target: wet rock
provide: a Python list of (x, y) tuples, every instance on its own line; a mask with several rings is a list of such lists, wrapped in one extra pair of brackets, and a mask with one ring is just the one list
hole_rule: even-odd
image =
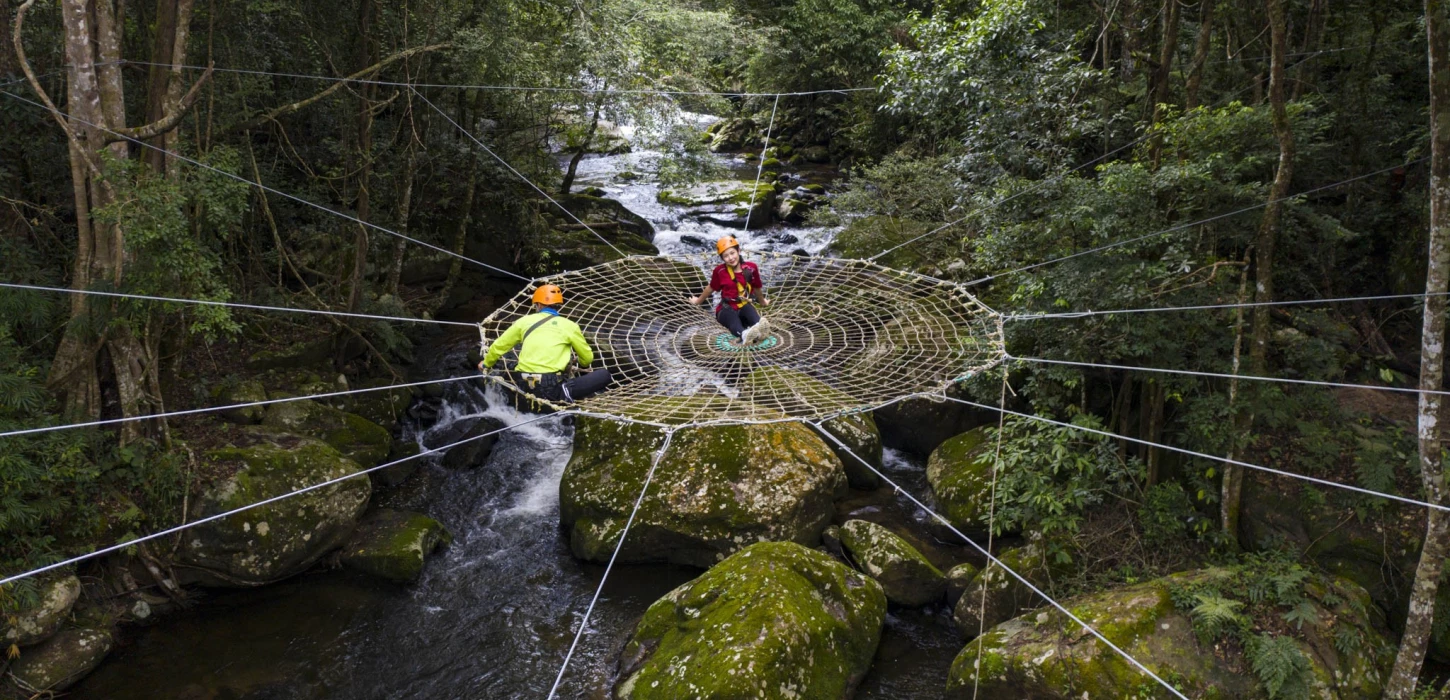
[(965, 529), (986, 529), (991, 492), (993, 451), (995, 443), (987, 439), (987, 426), (981, 426), (945, 441), (932, 452), (927, 462), (927, 478), (941, 513), (957, 527)]
[(342, 549), (339, 561), (344, 567), (396, 582), (405, 583), (416, 581), (421, 574), (426, 557), (440, 545), (450, 543), (453, 539), (441, 523), (423, 514), (379, 508), (367, 515)]
[[(665, 561), (708, 568), (742, 547), (760, 541), (791, 541), (810, 546), (817, 543), (833, 512), (833, 499), (845, 494), (848, 483), (840, 461), (814, 432), (796, 422), (755, 425), (738, 425), (679, 430), (659, 465), (620, 554), (620, 561)], [(575, 434), (574, 451), (560, 484), (561, 520), (569, 532), (574, 556), (591, 561), (608, 561), (642, 487), (662, 435), (656, 428), (579, 416)]]
[(677, 189), (662, 189), (657, 198), (661, 203), (678, 205), (684, 207), (686, 216), (728, 227), (744, 228), (748, 222), (751, 229), (764, 228), (772, 222), (776, 194), (773, 184), (733, 181), (714, 181)]
[[(966, 647), (952, 665), (947, 686), (948, 698), (986, 697), (1101, 698), (1137, 697), (1142, 688), (1151, 688), (1158, 697), (1158, 687), (1122, 657), (1054, 609), (1022, 616), (997, 626)], [(1173, 606), (1170, 591), (1173, 586), (1229, 579), (1231, 569), (1209, 569), (1179, 574), (1148, 583), (1071, 598), (1064, 605), (1130, 655), (1192, 697), (1266, 698), (1267, 694), (1250, 671), (1251, 665), (1237, 645), (1206, 645), (1200, 642), (1188, 616)], [(1363, 613), (1370, 606), (1366, 591), (1345, 579), (1319, 579), (1309, 586), (1308, 602), (1313, 608), (1312, 619), (1296, 629), (1293, 638), (1310, 664), (1313, 677), (1309, 694), (1314, 697), (1378, 698), (1393, 658), (1393, 649)], [(1341, 653), (1335, 641), (1350, 635), (1361, 640), (1353, 653)], [(980, 657), (980, 688), (973, 689)]]
[(813, 207), (812, 203), (801, 199), (787, 198), (782, 200), (776, 209), (775, 215), (778, 220), (793, 224), (799, 224), (804, 222)]
[(326, 362), (332, 357), (333, 340), (329, 337), (320, 340), (296, 343), (288, 347), (274, 350), (265, 350), (254, 353), (246, 360), (246, 369), (257, 371), (272, 369), (295, 369), (313, 366)]
[(393, 446), (385, 462), (392, 465), (369, 473), (369, 477), (375, 487), (388, 488), (399, 486), (408, 480), (417, 471), (422, 459), (407, 459), (419, 455), (422, 450), (416, 442), (405, 440), (393, 442)]
[[(937, 447), (950, 438), (982, 425), (996, 425), (997, 419), (994, 413), (957, 403), (919, 398), (896, 403), (877, 410), (873, 414), (886, 445), (924, 457), (929, 456)], [(949, 395), (957, 396), (958, 389), (949, 389)]]
[[(882, 469), (883, 447), (881, 437), (874, 420), (868, 412), (841, 416), (822, 422), (825, 431), (839, 440), (844, 446), (823, 435), (824, 441), (840, 459), (851, 487), (868, 490), (878, 488), (881, 483), (880, 476), (870, 468)], [(833, 406), (848, 407), (857, 403), (850, 396), (803, 372), (777, 367), (763, 367), (752, 372), (743, 384), (747, 397), (760, 396), (778, 405), (782, 396), (809, 396), (811, 403), (817, 406)], [(780, 406), (787, 411), (803, 412), (808, 410), (808, 405), (803, 399), (799, 405)], [(870, 466), (862, 465), (864, 459)]]
[[(345, 409), (385, 428), (394, 425), (405, 416), (414, 398), (411, 388), (393, 388), (352, 395), (345, 405)], [(381, 379), (362, 383), (359, 388), (369, 388), (384, 387), (394, 383), (388, 380)]]
[[(213, 405), (231, 405), (264, 401), (269, 398), (262, 382), (254, 380), (248, 380), (218, 387), (212, 393)], [(217, 412), (219, 416), (228, 421), (241, 424), (256, 424), (262, 421), (265, 410), (265, 406), (246, 406)]]
[(829, 163), (831, 159), (829, 150), (823, 146), (812, 146), (801, 149), (800, 154), (807, 162), (818, 164), (824, 164)]
[(46, 582), (40, 592), (38, 603), (33, 607), (0, 616), (0, 646), (16, 645), (21, 646), (33, 645), (55, 634), (70, 613), (81, 591), (80, 579), (72, 575)]
[(758, 140), (756, 133), (758, 128), (753, 119), (747, 117), (722, 120), (711, 125), (712, 131), (706, 130), (713, 136), (708, 149), (713, 152), (731, 152), (758, 145)]
[(102, 629), (77, 628), (60, 631), (41, 644), (23, 650), (20, 657), (11, 664), (9, 672), (13, 679), (22, 689), (31, 693), (65, 690), (95, 669), (112, 649), (114, 643), (110, 631)]
[[(954, 608), (953, 620), (963, 635), (970, 639), (976, 636), (980, 630), (987, 629), (1027, 611), (1046, 605), (1044, 599), (997, 564), (990, 562), (985, 569), (965, 582), (963, 589), (972, 593), (960, 596)], [(1034, 536), (1028, 545), (1001, 553), (998, 557), (1008, 569), (1017, 573), (1039, 588), (1047, 585), (1053, 577), (1067, 573), (1067, 565), (1056, 561), (1052, 556), (1047, 541), (1039, 536)], [(982, 593), (985, 587), (985, 599)]]
[(599, 198), (605, 197), (608, 193), (603, 189), (596, 186), (589, 186), (581, 189), (578, 193), (584, 196)]
[(887, 602), (879, 584), (822, 554), (791, 543), (760, 543), (742, 550), (653, 604), (642, 618), (620, 659), (620, 680), (613, 691), (616, 698), (635, 700), (686, 698), (842, 698), (849, 697), (867, 671), (878, 644)]
[(926, 605), (940, 600), (945, 591), (946, 581), (944, 575), (913, 547), (903, 539), (884, 527), (864, 520), (849, 520), (840, 527), (840, 541), (860, 569), (880, 583), (888, 599), (894, 603), (907, 606)]
[[(549, 225), (548, 229), (538, 235), (537, 246), (551, 253), (546, 265), (550, 272), (580, 269), (620, 259), (625, 255), (657, 255), (658, 251), (652, 243), (655, 233), (653, 226), (645, 219), (630, 211), (617, 201), (583, 194), (555, 196), (556, 200), (574, 216), (567, 216), (551, 203), (539, 211)], [(592, 230), (586, 229), (579, 221), (589, 225)], [(600, 236), (608, 241), (613, 247), (601, 241)]]
[(385, 429), (361, 416), (343, 411), (309, 400), (301, 400), (268, 405), (261, 425), (280, 431), (320, 439), (333, 447), (363, 468), (370, 468), (379, 464), (388, 456), (393, 442), (391, 434)]
[(980, 573), (980, 567), (968, 562), (953, 567), (946, 574), (946, 589), (947, 601), (949, 605), (955, 607), (964, 593)]
[(497, 435), (488, 435), (506, 427), (502, 421), (489, 417), (461, 420), (449, 429), (429, 438), (426, 445), (430, 450), (461, 442), (448, 449), (442, 456), (442, 465), (451, 469), (460, 469), (477, 467), (485, 463), (490, 455), (498, 439)]
[[(372, 491), (369, 479), (357, 477), (191, 528), (182, 540), (178, 574), (187, 582), (224, 586), (249, 586), (265, 584), (299, 573), (344, 541), (365, 509)], [(252, 428), (246, 444), (209, 451), (205, 456), (218, 470), (235, 470), (231, 476), (215, 483), (193, 503), (190, 515), (195, 520), (361, 471), (358, 465), (322, 441)]]

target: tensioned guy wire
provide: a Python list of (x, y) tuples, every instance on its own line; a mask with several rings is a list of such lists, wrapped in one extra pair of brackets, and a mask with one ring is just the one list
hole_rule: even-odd
[(774, 100), (768, 126), (764, 136), (763, 146), (757, 168), (757, 175), (752, 189), (749, 208), (746, 215), (746, 220), (743, 232), (748, 233), (755, 206), (756, 199), (758, 194), (766, 156), (769, 150), (769, 145), (779, 101), (778, 94)]
[(86, 427), (98, 427), (136, 421), (150, 420), (231, 410), (235, 409), (307, 400), (323, 399), (356, 394), (446, 383), (475, 378), (471, 375), (408, 383), (282, 398), (153, 414), (149, 414), (60, 425), (0, 432), (0, 438), (19, 436)]
[(142, 543), (175, 534), (200, 525), (229, 517), (255, 508), (284, 500), (425, 456), (443, 452), (454, 447), (500, 433), (560, 414), (546, 414), (486, 433), (466, 438), (442, 447), (426, 449), (408, 457), (354, 472), (236, 508), (123, 542), (22, 573), (0, 579), (0, 587), (25, 578), (82, 562), (94, 558), (129, 548)]
[[(1004, 563), (959, 530), (948, 520), (933, 510), (852, 450), (847, 445), (817, 422), (807, 421), (821, 434), (827, 436), (837, 445), (928, 514), (945, 526), (994, 564), (1003, 570), (1111, 649), (1143, 673), (1151, 678), (1181, 700), (1189, 699), (1174, 687), (1072, 612)], [(979, 640), (978, 661), (973, 673), (982, 672), (980, 661), (981, 644)]]
[(1077, 430), (1146, 446), (1159, 448), (1186, 455), (1225, 463), (1259, 471), (1313, 483), (1319, 485), (1429, 508), (1442, 511), (1450, 512), (1450, 506), (1441, 505), (1319, 478), (1271, 468), (1225, 457), (1172, 446), (1042, 417), (948, 396), (944, 394), (937, 396), (953, 402), (988, 410), (996, 411), (1044, 423)]
[[(504, 275), (526, 282), (533, 282), (529, 278), (462, 255), (433, 244), (422, 241), (379, 225), (291, 194), (261, 184), (188, 157), (154, 145), (150, 142), (126, 136), (100, 125), (94, 124), (57, 110), (57, 114), (70, 120), (113, 135), (118, 138), (156, 151), (203, 169), (266, 191), (273, 194), (322, 211), (358, 224), (471, 263)], [(0, 95), (49, 111), (45, 105), (6, 91), (0, 91)]]
[(1005, 359), (1039, 363), (1117, 370), (1206, 377), (1211, 378), (1236, 379), (1339, 388), (1360, 389), (1417, 394), (1450, 395), (1450, 391), (1359, 384), (1241, 374), (1236, 375), (1232, 374), (1191, 370), (1117, 365), (1008, 355)]
[(496, 153), (466, 129), (457, 123), (453, 118), (430, 101), (417, 90), (410, 87), (411, 92), (516, 176), (546, 199), (552, 203), (577, 223), (582, 226), (622, 257), (628, 257), (628, 255), (574, 214)]
[(577, 646), (584, 633), (595, 606), (628, 534), (629, 530), (647, 492), (659, 463), (671, 443), (674, 433), (673, 428), (665, 431), (663, 441), (659, 449), (654, 455), (646, 478), (598, 586), (592, 597), (548, 696), (548, 700), (552, 700), (557, 692)]
[(1159, 307), (1048, 313), (1028, 314), (1003, 314), (1002, 319), (1006, 321), (1055, 319), (1068, 319), (1125, 314), (1135, 314), (1155, 312), (1169, 312), (1267, 307), (1299, 305), (1312, 305), (1369, 301), (1380, 301), (1410, 299), (1418, 299), (1433, 296), (1446, 296), (1450, 293), (1422, 293), (1331, 298), (1221, 304), (1195, 305), (1172, 307)]
[(189, 304), (255, 310), (325, 315), (376, 320), (461, 326), (473, 328), (477, 324), (421, 318), (399, 317), (292, 307), (282, 307), (233, 302), (164, 297), (92, 290), (82, 290), (15, 283), (0, 282), (0, 288), (120, 298), (159, 302)]

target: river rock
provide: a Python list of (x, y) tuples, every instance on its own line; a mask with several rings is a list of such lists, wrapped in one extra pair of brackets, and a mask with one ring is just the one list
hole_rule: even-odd
[(711, 125), (707, 132), (713, 136), (708, 149), (713, 152), (731, 152), (758, 145), (758, 140), (756, 136), (757, 126), (753, 119), (746, 117), (721, 120)]
[(864, 520), (849, 520), (840, 527), (840, 541), (860, 569), (880, 583), (888, 599), (894, 603), (907, 606), (926, 605), (940, 600), (945, 591), (946, 581), (944, 575), (911, 545), (885, 527)]
[(96, 668), (115, 645), (108, 629), (75, 628), (60, 631), (41, 644), (23, 650), (20, 657), (11, 664), (9, 671), (15, 682), (29, 693), (56, 692), (65, 690)]
[(499, 435), (495, 432), (507, 427), (502, 421), (491, 417), (462, 420), (428, 438), (426, 445), (430, 450), (452, 445), (442, 456), (442, 465), (452, 469), (462, 469), (480, 466), (486, 462), (496, 444)]
[[(188, 580), (207, 585), (253, 586), (268, 583), (299, 573), (344, 541), (365, 509), (372, 491), (368, 478), (346, 479), (335, 484), (194, 527), (184, 536), (179, 561)], [(321, 441), (252, 428), (240, 445), (211, 450), (205, 456), (217, 470), (234, 470), (231, 476), (214, 483), (193, 504), (190, 516), (195, 520), (360, 471), (358, 464)]]
[(622, 654), (615, 698), (636, 700), (688, 698), (848, 698), (868, 669), (876, 649), (885, 615), (886, 599), (879, 584), (823, 554), (793, 543), (757, 543), (736, 553), (695, 580), (678, 587), (648, 608)]
[(253, 353), (245, 363), (247, 369), (255, 371), (274, 369), (297, 369), (320, 364), (329, 360), (333, 353), (333, 342), (331, 336), (317, 340), (298, 342), (284, 348), (264, 350)]
[[(547, 229), (538, 233), (535, 243), (538, 249), (548, 251), (548, 257), (539, 263), (544, 271), (557, 272), (580, 269), (620, 259), (630, 255), (655, 256), (659, 251), (652, 243), (655, 233), (653, 226), (645, 219), (630, 211), (615, 200), (578, 194), (559, 195), (554, 198), (573, 216), (566, 215), (551, 203), (539, 210), (548, 225)], [(590, 226), (592, 230), (584, 228), (580, 221)]]
[(441, 523), (423, 514), (389, 509), (378, 509), (368, 513), (341, 551), (339, 561), (345, 567), (399, 583), (409, 583), (417, 580), (421, 574), (426, 557), (440, 545), (450, 543), (453, 538)]
[[(795, 422), (679, 430), (661, 460), (620, 554), (621, 561), (665, 561), (708, 568), (740, 548), (758, 541), (791, 541), (814, 546), (832, 516), (834, 499), (846, 493), (847, 483), (840, 461), (815, 433)], [(560, 483), (561, 519), (569, 534), (575, 556), (590, 561), (608, 561), (650, 470), (652, 456), (663, 438), (657, 428), (580, 416), (575, 430), (574, 451)]]
[(661, 203), (685, 207), (685, 216), (727, 227), (742, 228), (763, 229), (772, 222), (776, 196), (775, 186), (767, 182), (713, 181), (682, 188), (661, 189), (657, 197)]
[[(1141, 690), (1148, 689), (1151, 697), (1167, 697), (1157, 685), (1100, 641), (1054, 609), (1027, 614), (994, 627), (963, 650), (952, 665), (947, 686), (948, 698), (988, 697), (1047, 698), (1113, 698), (1142, 697)], [(1168, 679), (1189, 697), (1267, 698), (1241, 649), (1231, 644), (1207, 645), (1200, 642), (1188, 615), (1173, 606), (1171, 588), (1194, 582), (1223, 580), (1232, 574), (1229, 569), (1205, 569), (1111, 591), (1093, 593), (1062, 601), (1065, 607), (1155, 673)], [(1296, 643), (1309, 661), (1313, 677), (1310, 696), (1326, 698), (1378, 698), (1393, 658), (1393, 650), (1363, 612), (1372, 605), (1365, 590), (1345, 579), (1322, 579), (1310, 585), (1307, 599), (1314, 608), (1314, 619), (1295, 629)], [(1361, 641), (1354, 653), (1342, 654), (1334, 641), (1347, 630)], [(980, 687), (973, 691), (978, 657), (981, 661)]]
[[(212, 391), (213, 405), (231, 405), (265, 401), (269, 398), (261, 381), (248, 380), (218, 387)], [(258, 424), (264, 419), (265, 407), (253, 405), (216, 412), (226, 421), (242, 424)]]
[[(946, 441), (978, 426), (998, 424), (996, 413), (953, 402), (921, 398), (897, 402), (873, 412), (877, 426), (881, 428), (881, 439), (889, 446), (926, 458)], [(947, 389), (947, 395), (966, 399), (958, 388)]]
[(986, 529), (991, 495), (993, 451), (995, 442), (987, 440), (987, 428), (983, 426), (949, 439), (932, 452), (928, 460), (926, 473), (933, 495), (942, 515), (959, 528), (970, 529)]
[(81, 583), (76, 576), (71, 575), (45, 582), (41, 591), (38, 603), (34, 606), (20, 611), (0, 616), (0, 646), (16, 645), (21, 646), (33, 645), (55, 634), (70, 613), (81, 591)]
[[(843, 443), (844, 447), (827, 435), (822, 436), (826, 444), (836, 453), (844, 468), (851, 487), (868, 490), (878, 488), (881, 483), (880, 477), (871, 467), (882, 469), (883, 449), (881, 435), (870, 413), (862, 412), (837, 417), (821, 423), (825, 431)], [(805, 373), (780, 367), (762, 367), (752, 372), (743, 384), (747, 397), (758, 396), (776, 406), (787, 397), (810, 396), (810, 403), (800, 399), (780, 408), (799, 413), (822, 407), (849, 407), (859, 403), (848, 395)], [(861, 464), (863, 459), (871, 466)]]
[(348, 411), (386, 428), (394, 425), (405, 416), (414, 398), (411, 388), (384, 388), (394, 383), (384, 378), (361, 383), (358, 388), (373, 388), (378, 390), (351, 395), (343, 408)]
[(343, 411), (309, 400), (298, 400), (268, 405), (262, 422), (263, 426), (289, 433), (317, 438), (327, 443), (364, 468), (370, 468), (379, 464), (388, 456), (392, 445), (392, 435), (385, 429), (361, 416)]
[(967, 589), (980, 573), (980, 566), (967, 562), (955, 566), (946, 572), (946, 587), (947, 603), (954, 608)]
[(776, 207), (775, 216), (778, 220), (792, 224), (799, 224), (804, 223), (810, 211), (814, 208), (813, 203), (802, 199), (784, 198)]
[[(995, 563), (989, 563), (984, 570), (962, 583), (958, 580), (964, 591), (954, 606), (953, 619), (961, 633), (970, 640), (980, 632), (1027, 611), (1046, 605), (1045, 600), (1026, 585)], [(1027, 545), (1001, 553), (998, 557), (1008, 569), (1017, 573), (1039, 588), (1048, 585), (1054, 576), (1067, 573), (1067, 565), (1052, 558), (1047, 539), (1035, 535)]]

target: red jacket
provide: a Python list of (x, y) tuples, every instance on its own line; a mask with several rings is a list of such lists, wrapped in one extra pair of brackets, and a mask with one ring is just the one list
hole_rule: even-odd
[[(734, 309), (738, 309), (748, 303), (753, 293), (763, 288), (763, 283), (757, 265), (752, 262), (741, 262), (739, 273), (732, 276), (728, 266), (722, 263), (714, 268), (710, 282), (710, 289), (721, 293), (722, 303), (727, 304)], [(721, 308), (719, 304), (714, 308), (717, 314)]]

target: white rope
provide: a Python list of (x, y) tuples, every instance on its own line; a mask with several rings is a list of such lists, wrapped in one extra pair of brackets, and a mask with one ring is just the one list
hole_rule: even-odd
[[(1001, 461), (1001, 454), (1005, 432), (1005, 413), (999, 413), (999, 421), (995, 451), (992, 466), (986, 551), (990, 552), (993, 546), (995, 527), (995, 503), (997, 492), (998, 478)], [(982, 582), (981, 589), (978, 638), (982, 637), (985, 631), (987, 587), (986, 568), (981, 573)], [(998, 406), (1005, 409), (1005, 400), (1008, 387), (1008, 371), (1005, 364), (1002, 368), (1002, 383)], [(973, 700), (978, 697), (981, 666), (979, 648), (979, 658), (974, 667), (973, 686)]]
[(1030, 357), (1020, 357), (1008, 355), (1006, 359), (1047, 364), (1074, 366), (1116, 370), (1134, 371), (1229, 379), (1241, 379), (1281, 383), (1340, 388), (1361, 389), (1419, 394), (1450, 395), (1450, 391), (1345, 383), (1253, 375), (1233, 374), (1187, 370), (1132, 366), (1127, 366)]
[[(1263, 472), (1305, 481), (1323, 486), (1351, 491), (1365, 495), (1373, 496), (1448, 512), (1450, 507), (1410, 498), (1272, 468), (1223, 457), (1126, 436), (1024, 413), (1004, 409), (1005, 413), (1053, 425), (1070, 428), (1111, 438), (1171, 451), (1190, 456), (1217, 461)], [(962, 404), (995, 411), (1003, 409), (987, 405), (943, 395), (942, 398)]]
[(753, 214), (767, 153), (769, 149), (769, 145), (779, 101), (779, 94), (774, 100), (767, 130), (765, 132), (763, 145), (757, 169), (757, 174), (751, 194), (750, 204), (747, 213), (743, 233), (748, 233), (751, 219)]
[[(1182, 693), (1065, 607), (1008, 566), (959, 530), (948, 520), (934, 511), (875, 467), (855, 453), (838, 438), (825, 429), (820, 423), (811, 422), (818, 431), (829, 437), (842, 449), (879, 476), (888, 484), (957, 535), (991, 562), (1003, 570), (1122, 657), (1143, 673), (1151, 678), (1181, 700), (1189, 700)], [(980, 657), (983, 646), (979, 637), (978, 664), (975, 672), (980, 673)], [(988, 571), (984, 568), (983, 575)]]
[[(593, 94), (627, 94), (740, 97), (803, 96), (826, 94), (843, 94), (857, 92), (879, 92), (877, 87), (843, 88), (794, 92), (726, 92), (640, 89), (580, 88), (570, 87), (411, 83), (355, 78), (242, 69), (212, 68), (213, 72), (305, 79), (396, 87), (541, 92), (559, 92)], [(161, 63), (127, 60), (118, 63), (133, 65), (171, 67), (171, 63)], [(184, 70), (207, 70), (205, 66), (181, 65)]]
[(497, 154), (451, 117), (424, 96), (417, 90), (410, 87), (410, 91), (477, 145), (530, 187), (561, 210), (570, 218), (587, 230), (622, 257), (630, 257), (611, 242), (570, 211), (541, 188)]
[(978, 284), (1021, 272), (1149, 239), (1196, 226), (1236, 216), (1240, 214), (1264, 208), (1270, 204), (1294, 199), (1345, 185), (1420, 163), (1429, 159), (1425, 157), (1403, 164), (1375, 171), (1351, 178), (1242, 208), (1232, 211), (1177, 225), (1152, 233), (1100, 246), (1076, 253), (1021, 267), (964, 283), (969, 286)]
[(1446, 296), (1450, 293), (1415, 293), (1405, 294), (1295, 300), (1226, 304), (1196, 305), (1173, 307), (1142, 308), (1073, 312), (1026, 314), (1004, 314), (1003, 319), (1007, 321), (1051, 319), (1072, 319), (1106, 315), (1203, 310), (1233, 309), (1298, 305), (1310, 305), (1370, 301), (1379, 301), (1424, 298), (1430, 296)]
[[(91, 123), (57, 110), (57, 114), (70, 120), (105, 132), (132, 143), (167, 155), (192, 165), (316, 209), (381, 232), (477, 265), (510, 277), (526, 282), (533, 281), (528, 278), (411, 237), (379, 225), (310, 201), (301, 197), (278, 190), (185, 156), (154, 145), (149, 142), (127, 136), (103, 126)], [(47, 111), (50, 109), (42, 104), (9, 92), (0, 91), (0, 94)]]
[(552, 700), (557, 692), (574, 653), (580, 641), (614, 564), (621, 550), (634, 519), (642, 503), (659, 463), (670, 444), (674, 433), (674, 429), (667, 429), (664, 434), (664, 439), (659, 449), (654, 455), (644, 483), (596, 590), (593, 595), (548, 696), (548, 700)]
[(233, 302), (164, 297), (91, 290), (83, 290), (13, 283), (0, 283), (1, 288), (121, 298), (160, 302), (188, 304), (268, 311), (273, 311), (347, 317), (364, 319), (472, 327), (477, 324), (421, 318), (399, 317), (302, 308), (270, 306)]
[(116, 544), (102, 549), (29, 571), (0, 579), (0, 587), (28, 577), (43, 573), (132, 547), (144, 542), (161, 538), (204, 524), (218, 520), (265, 505), (274, 503), (406, 462), (423, 456), (442, 452), (457, 446), (487, 437), (550, 417), (558, 414), (547, 414), (486, 433), (474, 436), (440, 447), (423, 450), (417, 454), (338, 477), (207, 517), (192, 521), (164, 530)]
[(445, 383), (475, 378), (471, 376), (461, 376), (434, 380), (299, 396), (227, 405), (101, 420), (87, 422), (0, 432), (0, 439), (11, 437), (86, 427), (96, 427), (143, 420), (161, 419), (182, 416), (306, 400), (316, 400), (348, 395)]

